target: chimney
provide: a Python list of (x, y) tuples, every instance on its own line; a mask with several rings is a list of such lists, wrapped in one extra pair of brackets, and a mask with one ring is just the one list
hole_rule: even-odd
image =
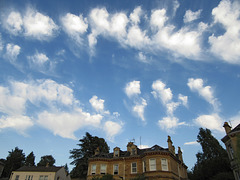
[(182, 148), (178, 147), (178, 157), (181, 162), (183, 162), (182, 153), (181, 149)]
[(228, 134), (231, 130), (231, 126), (229, 126), (228, 122), (225, 122), (223, 126), (225, 129), (226, 134)]
[(173, 150), (172, 141), (170, 136), (168, 136), (168, 141), (167, 139), (168, 144), (168, 148), (170, 152), (174, 154)]
[(94, 153), (95, 156), (100, 154), (100, 151), (98, 146), (96, 150), (95, 151), (95, 155)]

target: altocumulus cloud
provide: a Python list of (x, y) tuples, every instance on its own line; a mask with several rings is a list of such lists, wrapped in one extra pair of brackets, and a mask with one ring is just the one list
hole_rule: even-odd
[[(76, 139), (74, 132), (84, 127), (93, 127), (97, 129), (104, 129), (106, 133), (107, 138), (113, 140), (115, 135), (119, 134), (123, 126), (123, 123), (119, 121), (112, 121), (113, 117), (109, 117), (109, 113), (102, 114), (85, 112), (80, 106), (78, 100), (74, 97), (72, 89), (65, 85), (56, 82), (50, 79), (43, 79), (27, 82), (11, 81), (7, 87), (0, 86), (0, 96), (3, 101), (0, 102), (0, 112), (3, 114), (0, 118), (0, 130), (11, 128), (24, 135), (28, 128), (32, 127), (34, 125), (39, 125), (51, 131), (54, 135), (58, 135), (62, 137)], [(96, 110), (104, 110), (104, 100), (98, 100), (96, 95), (91, 99), (96, 102), (95, 106)], [(31, 117), (27, 112), (29, 102), (33, 108)]]

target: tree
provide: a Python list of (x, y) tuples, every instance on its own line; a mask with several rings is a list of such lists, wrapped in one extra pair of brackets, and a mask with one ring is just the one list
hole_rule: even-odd
[(101, 177), (93, 177), (92, 180), (114, 180), (113, 175), (109, 174), (107, 174)]
[(197, 160), (197, 162), (193, 168), (192, 172), (188, 172), (190, 180), (212, 180), (217, 179), (222, 176), (222, 177), (227, 176), (229, 180), (230, 179), (234, 179), (233, 174), (231, 170), (229, 161), (227, 153), (219, 143), (212, 135), (210, 130), (201, 128), (197, 137), (198, 144), (199, 142), (200, 144), (203, 152), (199, 152), (196, 154)]
[(17, 147), (15, 147), (14, 151), (12, 148), (12, 151), (8, 151), (9, 155), (7, 157), (5, 163), (4, 161), (5, 165), (4, 170), (3, 172), (3, 175), (6, 177), (10, 177), (12, 171), (16, 170), (23, 166), (25, 161), (25, 155), (22, 150)]
[(26, 158), (25, 162), (25, 166), (35, 166), (35, 156), (33, 152), (31, 152)]
[(71, 163), (71, 164), (76, 166), (71, 170), (71, 176), (73, 177), (86, 178), (87, 174), (88, 166), (88, 158), (93, 156), (95, 152), (96, 149), (99, 148), (100, 153), (107, 153), (109, 152), (109, 148), (105, 140), (96, 136), (93, 136), (87, 132), (85, 136), (81, 139), (78, 141), (81, 143), (77, 144), (80, 148), (76, 149), (70, 150), (70, 158), (73, 159), (74, 159)]
[(66, 163), (64, 167), (64, 168), (67, 173), (68, 175), (69, 173), (69, 169), (67, 163)]
[(44, 155), (46, 156), (42, 156), (38, 164), (36, 165), (39, 166), (53, 166), (55, 162), (55, 160), (52, 155)]

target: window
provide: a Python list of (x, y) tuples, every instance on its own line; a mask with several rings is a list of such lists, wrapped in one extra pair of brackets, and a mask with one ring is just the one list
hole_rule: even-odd
[(167, 159), (161, 159), (161, 164), (163, 172), (164, 171), (168, 171), (168, 164)]
[(16, 175), (15, 180), (19, 180), (19, 175)]
[(106, 174), (106, 164), (101, 164), (100, 169), (100, 173), (102, 174)]
[(136, 149), (134, 148), (132, 148), (132, 155), (135, 155), (136, 153)]
[(91, 167), (91, 174), (96, 174), (96, 164), (93, 164)]
[(119, 150), (118, 149), (114, 151), (114, 157), (118, 157), (119, 155)]
[(42, 175), (40, 175), (39, 180), (44, 180), (44, 176)]
[(134, 161), (131, 165), (131, 173), (137, 173), (137, 163), (135, 162)]
[(150, 171), (156, 171), (156, 159), (149, 159), (149, 167)]
[(33, 175), (26, 175), (26, 176), (25, 180), (32, 180), (33, 179)]
[(44, 177), (44, 180), (48, 180), (48, 176), (46, 174)]
[(113, 175), (118, 174), (118, 166), (119, 168), (118, 164), (115, 164), (114, 167), (113, 172), (114, 170), (113, 174), (115, 174)]
[(146, 172), (146, 163), (147, 162), (143, 161), (143, 172)]

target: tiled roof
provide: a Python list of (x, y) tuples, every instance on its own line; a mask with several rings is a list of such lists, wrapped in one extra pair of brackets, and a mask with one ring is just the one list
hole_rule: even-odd
[[(167, 148), (166, 149), (161, 147), (162, 146), (155, 145), (150, 148), (141, 149), (137, 148), (137, 155), (143, 155), (144, 153), (153, 152), (158, 152), (160, 151), (165, 152), (169, 152)], [(91, 158), (113, 158), (113, 153), (101, 153), (97, 155), (95, 155)], [(120, 149), (120, 153), (119, 157), (128, 157), (130, 156), (130, 152), (126, 151), (121, 151)]]
[(50, 167), (40, 166), (24, 166), (20, 168), (15, 171), (19, 171), (34, 172), (56, 172), (60, 170), (60, 169), (64, 167), (48, 166)]

